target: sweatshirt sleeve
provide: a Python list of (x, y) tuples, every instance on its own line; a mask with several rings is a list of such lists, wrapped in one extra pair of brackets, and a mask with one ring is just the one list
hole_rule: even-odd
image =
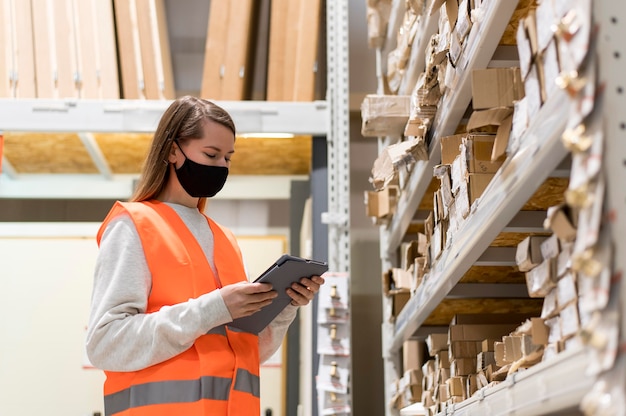
[(262, 363), (268, 360), (278, 349), (280, 347), (290, 325), (296, 317), (298, 307), (289, 304), (268, 326), (259, 333), (259, 342), (260, 362)]
[(169, 359), (191, 347), (195, 340), (212, 328), (233, 321), (218, 289), (180, 304), (164, 307), (155, 313), (145, 314), (151, 286), (151, 277), (138, 233), (130, 217), (124, 214), (110, 222), (102, 237), (98, 256), (96, 263), (86, 344), (88, 358), (95, 367), (110, 371), (136, 371)]

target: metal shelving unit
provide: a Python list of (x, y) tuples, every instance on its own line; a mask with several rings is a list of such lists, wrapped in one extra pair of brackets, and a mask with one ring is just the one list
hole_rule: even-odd
[[(484, 256), (490, 244), (499, 233), (509, 228), (524, 204), (544, 180), (558, 171), (567, 152), (561, 141), (562, 132), (568, 127), (570, 100), (566, 92), (558, 91), (551, 96), (531, 123), (521, 140), (522, 146), (502, 166), (455, 235), (448, 242), (439, 259), (433, 263), (429, 274), (393, 323), (386, 321), (382, 324), (382, 337), (386, 390), (387, 415), (417, 415), (424, 410), (419, 402), (398, 412), (389, 405), (391, 398), (390, 387), (399, 376), (397, 370), (401, 368), (401, 349), (404, 341), (422, 334), (421, 326), (441, 301), (458, 291), (457, 285), (462, 276)], [(611, 300), (620, 315), (620, 335), (614, 365), (604, 372), (590, 369), (590, 364), (596, 360), (593, 347), (584, 345), (564, 351), (552, 359), (511, 375), (497, 385), (484, 388), (467, 400), (448, 407), (442, 415), (535, 415), (578, 411), (581, 401), (594, 389), (613, 393), (610, 397), (612, 410), (604, 414), (625, 414), (626, 404), (626, 315), (626, 285), (623, 281), (626, 259), (618, 254), (614, 258)], [(473, 27), (453, 88), (442, 100), (430, 134), (431, 140), (429, 160), (415, 165), (402, 191), (395, 214), (388, 226), (380, 226), (380, 242), (383, 271), (395, 266), (397, 252), (431, 179), (432, 169), (440, 160), (439, 137), (452, 134), (466, 109), (471, 97), (469, 78), (471, 69), (486, 67), (497, 45), (496, 30), (506, 23), (518, 1), (495, 2), (489, 1), (482, 21)], [(606, 144), (604, 169), (607, 177), (607, 214), (614, 253), (626, 253), (626, 193), (624, 186), (617, 179), (626, 175), (626, 86), (623, 82), (625, 47), (621, 41), (626, 35), (626, 7), (612, 3), (593, 1), (593, 16), (600, 28), (597, 51), (602, 89), (600, 104)], [(383, 297), (384, 312), (388, 310), (390, 300)], [(381, 139), (380, 148), (387, 144), (389, 138)]]
[(394, 337), (390, 347), (391, 351), (398, 351), (404, 341), (410, 338), (434, 309), (441, 302), (473, 264), (477, 261), (497, 235), (505, 228), (535, 191), (537, 186), (543, 182), (565, 157), (566, 151), (561, 142), (561, 135), (565, 128), (568, 114), (558, 110), (567, 107), (568, 98), (564, 92), (560, 91), (542, 107), (537, 118), (529, 128), (522, 139), (523, 147), (499, 169), (482, 196), (473, 207), (469, 216), (447, 245), (440, 258), (432, 265), (429, 277), (418, 289), (399, 315), (396, 321)]
[[(0, 129), (5, 131), (82, 132), (126, 132), (130, 133), (153, 132), (163, 111), (171, 104), (171, 100), (141, 100), (35, 99), (22, 99), (0, 98)], [(326, 135), (328, 131), (328, 110), (326, 101), (300, 102), (230, 101), (215, 102), (226, 109), (234, 119), (239, 133), (285, 133), (319, 135)]]
[[(390, 252), (397, 250), (424, 194), (429, 185), (433, 167), (440, 162), (441, 154), (439, 138), (453, 133), (461, 120), (471, 100), (471, 69), (486, 68), (490, 61), (498, 45), (499, 40), (517, 4), (517, 0), (503, 0), (484, 2), (485, 10), (481, 21), (474, 24), (466, 41), (466, 46), (457, 68), (457, 72), (453, 82), (454, 87), (447, 92), (440, 104), (430, 132), (429, 161), (418, 161), (413, 168), (409, 179), (399, 198), (396, 211), (387, 229), (381, 229), (381, 248)], [(430, 37), (423, 36), (412, 48), (424, 49)], [(382, 252), (383, 258), (388, 257)]]

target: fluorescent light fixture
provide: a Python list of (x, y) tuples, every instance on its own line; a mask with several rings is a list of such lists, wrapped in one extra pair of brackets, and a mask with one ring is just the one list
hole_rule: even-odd
[(261, 139), (265, 138), (270, 139), (274, 138), (279, 139), (285, 139), (294, 138), (295, 136), (294, 134), (286, 133), (241, 133), (243, 134), (238, 134), (238, 137), (243, 138), (257, 138)]

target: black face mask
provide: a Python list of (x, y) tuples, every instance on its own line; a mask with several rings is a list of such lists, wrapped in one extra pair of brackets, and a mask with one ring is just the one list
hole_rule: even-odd
[(181, 153), (185, 156), (185, 161), (179, 169), (175, 169), (176, 175), (181, 185), (190, 196), (195, 197), (212, 197), (218, 193), (223, 187), (226, 181), (229, 172), (227, 167), (221, 166), (213, 166), (200, 164), (189, 159), (181, 149)]

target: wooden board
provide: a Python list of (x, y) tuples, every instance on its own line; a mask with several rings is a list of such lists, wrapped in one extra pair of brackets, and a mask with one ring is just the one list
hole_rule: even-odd
[(298, 32), (296, 48), (296, 54), (294, 70), (294, 91), (291, 100), (296, 101), (312, 101), (315, 99), (316, 61), (318, 57), (318, 48), (320, 32), (321, 0), (300, 1), (300, 8), (298, 18)]
[(459, 281), (461, 283), (525, 283), (525, 274), (518, 269), (517, 266), (472, 266)]
[(139, 48), (143, 73), (144, 91), (145, 99), (174, 99), (173, 75), (166, 21), (165, 11), (163, 0), (136, 0), (136, 7), (137, 25), (139, 40)]
[(314, 70), (318, 56), (321, 16), (321, 1), (317, 0), (308, 1), (302, 0), (274, 0), (271, 6), (268, 70), (267, 101), (311, 101), (315, 99), (315, 86), (316, 74)]
[(56, 70), (56, 85), (58, 98), (79, 98), (78, 86), (75, 81), (75, 77), (78, 71), (76, 56), (76, 40), (72, 4), (72, 0), (58, 0), (54, 2), (53, 11), (53, 34), (55, 42), (55, 48), (56, 66), (53, 65), (53, 70)]
[(74, 133), (21, 133), (5, 132), (5, 156), (17, 173), (30, 173), (41, 174), (50, 173), (83, 174), (98, 173), (98, 170), (78, 135)]
[(80, 98), (99, 98), (99, 81), (98, 77), (99, 47), (96, 36), (96, 30), (98, 21), (95, 17), (95, 5), (93, 0), (74, 0), (74, 19), (76, 30), (76, 35), (77, 65), (80, 76), (80, 82), (78, 86)]
[[(6, 140), (4, 151), (6, 157), (17, 173), (98, 173), (97, 168), (79, 136), (73, 133), (25, 133), (5, 132)], [(230, 173), (234, 175), (310, 175), (312, 152), (312, 136), (296, 136), (290, 139), (280, 138), (237, 138)], [(92, 133), (95, 141), (112, 174), (136, 174), (140, 172), (152, 139), (152, 134), (116, 133)]]
[(267, 101), (283, 101), (287, 94), (284, 90), (285, 78), (288, 72), (286, 69), (289, 62), (287, 42), (289, 38), (293, 38), (293, 33), (288, 31), (288, 19), (290, 15), (290, 8), (300, 0), (271, 0), (270, 25), (268, 55)]
[(129, 99), (138, 99), (145, 98), (144, 91), (140, 86), (143, 82), (143, 72), (139, 42), (139, 37), (136, 18), (135, 0), (114, 0), (114, 11), (116, 26), (116, 31), (122, 90), (122, 98)]
[(99, 97), (103, 99), (116, 99), (120, 98), (120, 94), (118, 68), (117, 47), (115, 37), (115, 28), (112, 2), (108, 1), (93, 0), (95, 5), (94, 27), (96, 36), (96, 42), (98, 46), (97, 62)]
[(569, 184), (569, 178), (548, 178), (536, 191), (522, 208), (522, 210), (526, 210), (530, 211), (537, 210), (541, 211), (546, 210), (550, 207), (565, 202), (564, 194)]
[(540, 316), (543, 303), (543, 298), (536, 298), (520, 299), (514, 298), (510, 299), (504, 298), (486, 298), (484, 299), (444, 299), (435, 309), (425, 321), (423, 326), (448, 326), (455, 314), (462, 313), (527, 313)]
[[(31, 98), (36, 98), (35, 68), (34, 55), (32, 15), (30, 2), (17, 0), (2, 0), (0, 4), (0, 11), (2, 15), (0, 31), (0, 97)], [(10, 79), (12, 74), (18, 77)]]
[(548, 236), (552, 233), (548, 232), (542, 233), (544, 232), (519, 233), (511, 232), (501, 232), (496, 238), (489, 246), (496, 247), (517, 247), (517, 245), (529, 235), (537, 235)]
[(211, 2), (206, 44), (201, 93), (202, 97), (217, 100), (242, 100), (250, 98), (250, 88), (252, 77), (252, 45), (254, 41), (257, 27), (255, 19), (257, 8), (257, 2), (250, 0), (228, 0), (230, 1)]
[(37, 96), (40, 98), (56, 98), (56, 84), (54, 78), (54, 71), (53, 66), (55, 50), (52, 33), (52, 19), (48, 18), (51, 15), (50, 4), (47, 0), (32, 0), (32, 7), (34, 46), (34, 51), (36, 58), (36, 82)]

